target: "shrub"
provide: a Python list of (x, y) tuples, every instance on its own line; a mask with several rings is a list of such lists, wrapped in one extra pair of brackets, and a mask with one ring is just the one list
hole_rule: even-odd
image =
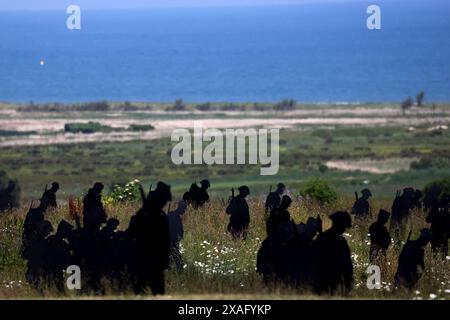
[(86, 134), (98, 132), (109, 132), (113, 129), (111, 127), (103, 125), (97, 122), (90, 122), (86, 123), (66, 123), (64, 127), (64, 131), (66, 132), (75, 133), (82, 133)]
[(182, 99), (177, 99), (175, 102), (174, 107), (173, 105), (173, 110), (176, 111), (182, 111), (186, 110), (186, 107)]
[(202, 104), (198, 104), (196, 107), (197, 110), (202, 111), (209, 111), (211, 108), (211, 104), (209, 103), (204, 103)]
[(145, 125), (131, 124), (128, 128), (129, 131), (150, 131), (156, 129), (151, 125)]
[(448, 200), (450, 197), (450, 176), (442, 179), (433, 181), (427, 184), (424, 189), (424, 205), (428, 208), (438, 204), (442, 201)]
[(431, 168), (433, 164), (432, 160), (428, 158), (422, 158), (418, 161), (414, 161), (410, 164), (410, 168), (414, 170), (421, 170)]
[(410, 97), (408, 98), (402, 102), (401, 107), (403, 112), (407, 111), (406, 110), (411, 108), (414, 104), (413, 100)]
[(417, 95), (416, 98), (416, 102), (418, 107), (421, 107), (423, 104), (423, 102), (425, 95), (424, 91), (420, 91)]
[(11, 179), (5, 171), (0, 171), (0, 212), (3, 211), (20, 206), (20, 193), (21, 189), (19, 184), (17, 180)]
[(336, 202), (338, 198), (337, 192), (332, 188), (329, 185), (325, 180), (317, 179), (312, 179), (307, 182), (301, 192), (302, 196), (309, 197), (323, 204), (332, 204)]
[(296, 105), (296, 101), (292, 99), (286, 99), (284, 100), (283, 100), (279, 103), (275, 105), (274, 109), (280, 111), (287, 111), (294, 110)]
[(77, 110), (82, 111), (108, 111), (110, 108), (108, 102), (104, 101), (100, 101), (96, 102), (92, 102), (80, 105), (76, 108)]

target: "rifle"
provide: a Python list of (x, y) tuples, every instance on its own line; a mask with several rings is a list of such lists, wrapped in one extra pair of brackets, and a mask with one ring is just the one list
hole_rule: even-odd
[(232, 195), (232, 199), (236, 198), (235, 197), (234, 188), (231, 189)]
[(149, 190), (148, 194), (146, 198), (147, 201), (150, 200), (151, 196), (152, 188), (152, 184), (150, 184)]
[(357, 191), (355, 191), (355, 200), (357, 201), (359, 199)]
[(272, 191), (272, 185), (270, 185), (269, 190), (269, 195)]

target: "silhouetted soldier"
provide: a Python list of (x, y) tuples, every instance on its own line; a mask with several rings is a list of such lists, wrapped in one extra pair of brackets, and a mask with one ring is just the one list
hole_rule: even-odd
[(172, 199), (170, 186), (162, 182), (158, 182), (157, 187), (146, 204), (131, 218), (128, 230), (128, 235), (130, 239), (132, 248), (131, 269), (134, 279), (135, 293), (143, 293), (148, 286), (150, 286), (153, 294), (165, 294), (164, 271), (169, 265), (169, 230), (167, 216), (162, 210), (165, 205)]
[(315, 291), (319, 294), (327, 293), (332, 295), (337, 291), (346, 294), (352, 289), (353, 279), (353, 268), (350, 249), (345, 239), (342, 235), (347, 229), (351, 227), (351, 216), (346, 212), (338, 211), (329, 216), (333, 223), (331, 228), (319, 235), (316, 241), (316, 272), (317, 270), (314, 286)]
[(448, 207), (448, 201), (444, 202), (440, 206), (432, 207), (429, 212), (426, 218), (426, 222), (431, 224), (430, 228), (431, 230), (431, 244), (432, 248), (435, 253), (441, 253), (444, 259), (448, 254), (448, 243), (450, 236), (450, 215)]
[(83, 223), (84, 229), (94, 233), (98, 232), (101, 225), (106, 222), (107, 215), (102, 202), (102, 191), (104, 187), (102, 183), (97, 182), (87, 193), (83, 200)]
[(391, 237), (385, 225), (389, 221), (390, 213), (382, 209), (380, 209), (377, 220), (369, 226), (369, 231), (371, 243), (369, 251), (369, 257), (371, 262), (376, 264), (385, 268), (386, 264), (387, 250), (391, 243)]
[(53, 186), (49, 189), (47, 189), (47, 185), (41, 199), (45, 199), (50, 207), (56, 208), (57, 207), (56, 194), (59, 189), (59, 185), (57, 182), (53, 182), (52, 185)]
[(198, 208), (203, 206), (203, 205), (209, 201), (209, 199), (210, 199), (208, 194), (207, 191), (210, 186), (210, 182), (206, 179), (205, 179), (201, 181), (200, 182), (201, 187), (199, 188), (194, 200), (194, 208)]
[(182, 271), (183, 266), (183, 262), (182, 257), (180, 251), (180, 243), (183, 237), (184, 233), (183, 223), (182, 218), (187, 209), (187, 205), (184, 200), (180, 200), (177, 209), (168, 213), (169, 233), (170, 247), (170, 251), (171, 259), (175, 264), (178, 271)]
[(71, 255), (69, 246), (66, 241), (73, 230), (73, 226), (64, 220), (62, 220), (59, 224), (55, 235), (49, 236), (46, 240), (46, 246), (44, 254), (44, 261), (45, 269), (44, 271), (45, 277), (49, 284), (55, 286), (60, 293), (64, 292), (64, 272), (71, 263)]
[(188, 204), (192, 205), (194, 209), (197, 209), (201, 207), (210, 200), (209, 196), (207, 191), (210, 186), (210, 184), (209, 180), (205, 179), (201, 181), (200, 182), (201, 187), (198, 187), (197, 183), (196, 182), (192, 184), (189, 190), (183, 197), (183, 198)]
[(316, 218), (309, 217), (306, 224), (301, 222), (297, 227), (296, 235), (294, 240), (293, 251), (290, 256), (289, 267), (289, 274), (295, 286), (306, 289), (312, 289), (315, 277), (315, 243), (314, 238), (322, 233), (322, 221), (319, 216)]
[(369, 216), (371, 212), (370, 208), (369, 199), (372, 195), (369, 189), (366, 188), (361, 191), (362, 195), (359, 199), (358, 196), (357, 192), (355, 192), (356, 200), (352, 208), (352, 209), (351, 213), (357, 216), (358, 217)]
[(7, 185), (4, 189), (0, 184), (0, 212), (7, 210), (11, 210), (13, 207), (13, 203), (14, 203), (13, 199), (12, 194), (16, 186), (15, 182), (11, 180), (9, 180)]
[(431, 233), (429, 229), (422, 229), (419, 238), (413, 241), (408, 239), (401, 252), (398, 261), (398, 266), (395, 278), (395, 285), (398, 287), (404, 287), (410, 289), (414, 288), (418, 281), (421, 277), (425, 269), (424, 256), (424, 249), (431, 239)]
[(391, 234), (394, 233), (395, 237), (398, 239), (402, 238), (404, 233), (407, 222), (412, 210), (415, 205), (415, 200), (416, 194), (414, 188), (404, 188), (402, 195), (398, 190), (392, 206), (392, 210), (390, 226), (390, 230)]
[(288, 209), (292, 202), (292, 200), (289, 196), (285, 195), (284, 195), (280, 204), (270, 212), (270, 214), (267, 220), (266, 227), (266, 231), (268, 235), (272, 234), (277, 231), (280, 224), (280, 223), (285, 222), (289, 222), (291, 219)]
[(282, 198), (281, 198), (284, 193), (286, 189), (285, 185), (282, 183), (278, 183), (277, 185), (277, 189), (274, 191), (269, 193), (266, 199), (265, 204), (265, 210), (266, 216), (269, 214), (280, 205)]
[(248, 204), (247, 203), (246, 198), (250, 193), (250, 189), (246, 186), (242, 186), (238, 188), (239, 194), (234, 198), (234, 191), (230, 202), (226, 209), (226, 213), (231, 216), (229, 222), (227, 229), (235, 238), (242, 236), (245, 238), (250, 221), (250, 217)]
[(296, 225), (291, 219), (288, 209), (292, 201), (290, 197), (286, 195), (282, 198), (281, 203), (277, 209), (273, 209), (267, 222), (267, 231), (268, 237), (263, 243), (261, 248), (258, 253), (257, 258), (257, 271), (263, 275), (266, 282), (272, 279), (277, 279), (287, 283), (290, 281), (289, 272), (289, 264), (293, 249), (293, 240), (296, 235)]
[(42, 199), (38, 207), (34, 208), (32, 207), (33, 203), (31, 203), (29, 210), (24, 221), (24, 227), (22, 237), (22, 252), (27, 251), (28, 247), (33, 241), (36, 237), (38, 232), (39, 232), (39, 228), (40, 224), (44, 221), (44, 215), (48, 207), (46, 199)]
[(22, 256), (27, 262), (26, 279), (28, 283), (34, 287), (42, 294), (42, 278), (44, 275), (45, 264), (44, 263), (44, 256), (46, 249), (46, 239), (54, 229), (49, 221), (43, 220), (38, 223), (35, 228), (36, 228), (32, 238), (29, 240), (28, 244), (22, 252)]
[(115, 235), (116, 237), (116, 230), (120, 223), (116, 218), (110, 218), (106, 223), (106, 225), (100, 230), (99, 235), (99, 243), (100, 249), (104, 256), (104, 260), (103, 273), (109, 277), (114, 277), (114, 271), (118, 268), (117, 255), (120, 250), (120, 244), (116, 242)]

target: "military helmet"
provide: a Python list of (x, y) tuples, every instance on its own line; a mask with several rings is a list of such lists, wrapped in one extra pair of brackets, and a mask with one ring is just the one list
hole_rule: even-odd
[(102, 191), (104, 187), (104, 185), (100, 182), (96, 182), (93, 187), (92, 189), (98, 193), (102, 192)]
[(203, 187), (208, 188), (210, 187), (210, 183), (208, 179), (204, 179), (200, 181), (200, 185)]
[(153, 191), (153, 195), (157, 196), (158, 197), (162, 197), (162, 198), (167, 200), (168, 201), (172, 201), (171, 186), (163, 182), (159, 181), (161, 182), (158, 182), (155, 191)]
[(238, 189), (240, 193), (250, 194), (250, 188), (249, 190), (248, 186), (244, 185), (242, 187), (241, 185)]
[(277, 189), (284, 189), (287, 187), (282, 183), (281, 182), (277, 184)]
[(363, 189), (361, 192), (363, 195), (372, 196), (372, 195), (371, 191), (367, 188)]
[(388, 221), (388, 220), (390, 216), (390, 212), (387, 211), (383, 209), (380, 209), (379, 212), (378, 216), (378, 220), (383, 221)]

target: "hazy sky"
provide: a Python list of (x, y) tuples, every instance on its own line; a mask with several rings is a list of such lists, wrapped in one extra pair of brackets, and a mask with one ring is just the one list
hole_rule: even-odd
[(206, 6), (245, 5), (261, 5), (284, 4), (290, 4), (322, 2), (356, 2), (365, 0), (17, 0), (13, 1), (9, 0), (0, 0), (0, 10), (57, 10), (67, 8), (68, 5), (75, 4), (85, 9), (126, 8), (170, 7), (178, 7), (185, 6), (189, 7)]

